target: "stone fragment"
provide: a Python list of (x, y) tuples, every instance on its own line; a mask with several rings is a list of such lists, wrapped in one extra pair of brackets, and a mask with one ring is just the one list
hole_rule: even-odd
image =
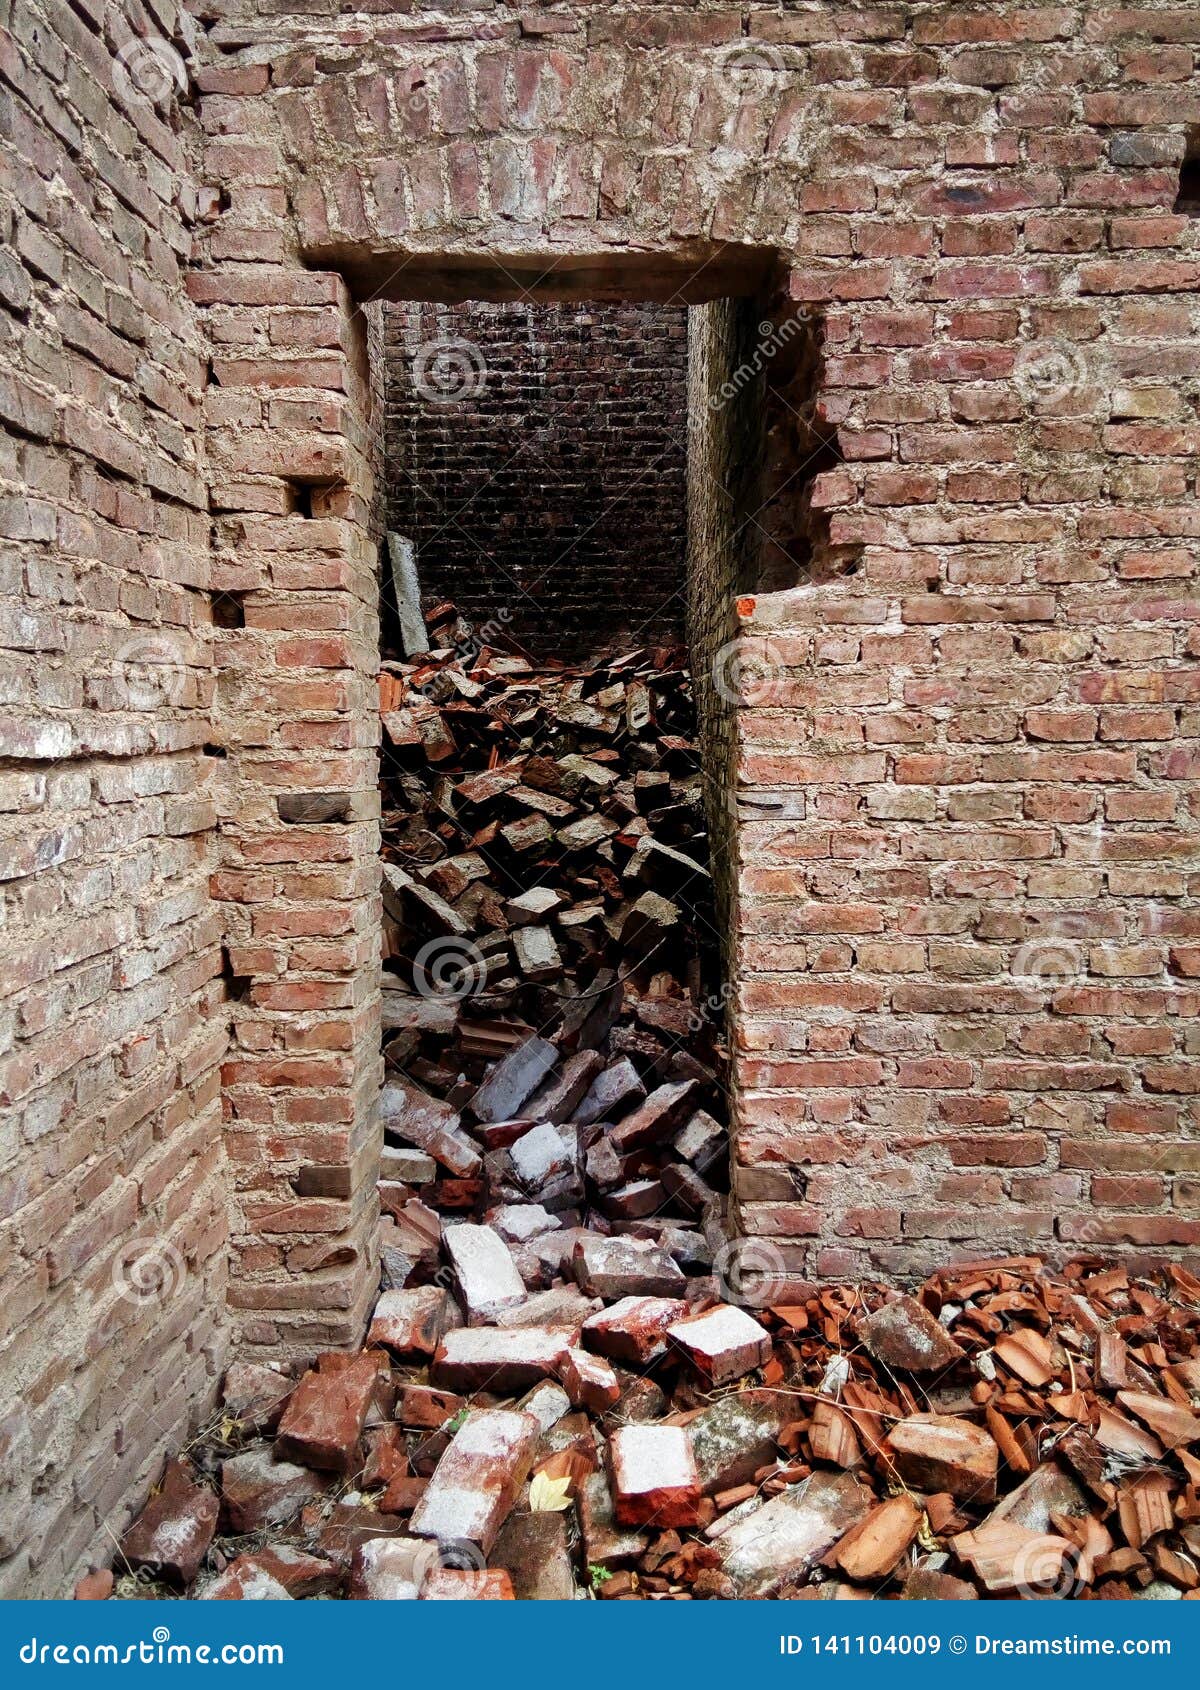
[(221, 1574), (193, 1593), (196, 1600), (292, 1600), (292, 1593), (280, 1583), (255, 1555), (246, 1555), (237, 1557)]
[(915, 1414), (895, 1424), (880, 1446), (886, 1459), (890, 1460), (900, 1478), (913, 1488), (928, 1492), (945, 1491), (958, 1499), (981, 1503), (994, 1501), (999, 1452), (994, 1440), (982, 1429), (963, 1419), (935, 1414)]
[(703, 1491), (708, 1495), (748, 1482), (758, 1469), (776, 1460), (782, 1453), (776, 1441), (785, 1417), (778, 1400), (769, 1392), (753, 1390), (729, 1394), (707, 1407), (687, 1427)]
[(1010, 1521), (1033, 1533), (1046, 1533), (1052, 1530), (1052, 1514), (1083, 1519), (1090, 1511), (1088, 1501), (1081, 1487), (1055, 1462), (1049, 1461), (1035, 1470), (995, 1506), (984, 1523)]
[(566, 1516), (560, 1512), (543, 1511), (536, 1513), (511, 1513), (501, 1529), (490, 1557), (493, 1567), (505, 1570), (510, 1578), (516, 1600), (547, 1600), (568, 1601), (574, 1599), (576, 1592), (568, 1541)]
[(683, 1273), (666, 1253), (649, 1244), (619, 1236), (605, 1237), (594, 1233), (577, 1241), (572, 1260), (572, 1271), (585, 1293), (615, 1299), (630, 1297), (670, 1297), (682, 1295), (687, 1283)]
[(724, 1384), (764, 1365), (770, 1359), (773, 1347), (770, 1334), (743, 1309), (730, 1304), (720, 1304), (714, 1308), (677, 1322), (667, 1329), (668, 1339), (685, 1354), (705, 1380), (712, 1386)]
[(385, 1146), (381, 1152), (380, 1165), (380, 1179), (408, 1185), (417, 1185), (429, 1183), (437, 1178), (437, 1164), (434, 1158), (422, 1150)]
[(629, 1182), (605, 1194), (600, 1200), (600, 1208), (605, 1215), (617, 1221), (631, 1221), (656, 1214), (663, 1207), (667, 1194), (662, 1180), (647, 1178)]
[(567, 1392), (558, 1384), (545, 1380), (531, 1389), (518, 1403), (519, 1410), (533, 1415), (544, 1433), (559, 1422), (570, 1411), (572, 1404)]
[(889, 1369), (912, 1372), (929, 1372), (943, 1370), (964, 1356), (965, 1352), (923, 1305), (910, 1295), (899, 1294), (865, 1317), (859, 1324), (859, 1336), (869, 1353)]
[(609, 1136), (612, 1146), (622, 1155), (658, 1144), (671, 1137), (693, 1111), (693, 1104), (701, 1088), (693, 1079), (665, 1084), (657, 1088), (630, 1114), (624, 1117), (613, 1129)]
[(561, 1123), (574, 1121), (577, 1109), (604, 1064), (604, 1059), (597, 1051), (587, 1049), (578, 1051), (568, 1057), (558, 1070), (550, 1075), (529, 1101), (528, 1112), (538, 1119)]
[(406, 1385), (400, 1390), (395, 1417), (398, 1424), (406, 1427), (433, 1430), (438, 1429), (457, 1416), (466, 1405), (463, 1398), (450, 1391), (437, 1390), (425, 1385)]
[(534, 887), (528, 891), (506, 900), (504, 908), (512, 927), (518, 927), (542, 922), (564, 903), (563, 897), (548, 886)]
[(473, 1177), (480, 1171), (482, 1160), (478, 1150), (459, 1127), (459, 1115), (449, 1104), (423, 1091), (412, 1082), (393, 1077), (386, 1082), (380, 1096), (380, 1113), (385, 1130), (426, 1153), (457, 1177)]
[(579, 1202), (583, 1195), (580, 1173), (580, 1155), (577, 1129), (571, 1124), (559, 1125), (547, 1121), (539, 1123), (512, 1145), (509, 1154), (514, 1173), (521, 1186), (530, 1196), (560, 1207)]
[(661, 1170), (661, 1180), (662, 1188), (672, 1205), (691, 1217), (700, 1218), (717, 1203), (717, 1195), (696, 1170), (686, 1164), (668, 1163)]
[(632, 1061), (626, 1056), (598, 1074), (574, 1112), (573, 1120), (582, 1125), (600, 1121), (617, 1119), (646, 1097), (645, 1087)]
[(1032, 1592), (1044, 1587), (1054, 1587), (1061, 1578), (1067, 1558), (1074, 1554), (1074, 1546), (1065, 1538), (1057, 1535), (1031, 1532), (1012, 1521), (993, 1521), (949, 1538), (950, 1545), (958, 1560), (970, 1567), (989, 1593)]
[(508, 1247), (492, 1228), (471, 1223), (462, 1223), (447, 1227), (444, 1236), (444, 1246), (458, 1281), (469, 1325), (475, 1326), (491, 1320), (501, 1311), (525, 1302), (527, 1292)]
[(549, 1231), (560, 1229), (562, 1224), (559, 1218), (537, 1203), (502, 1205), (489, 1215), (489, 1223), (507, 1243), (522, 1244)]
[(673, 1138), (673, 1147), (679, 1156), (702, 1174), (718, 1163), (727, 1146), (727, 1133), (725, 1128), (703, 1109), (695, 1112)]
[(599, 1298), (586, 1298), (574, 1284), (557, 1286), (531, 1294), (525, 1303), (503, 1310), (496, 1318), (496, 1325), (509, 1328), (531, 1325), (550, 1327), (568, 1327), (577, 1329), (592, 1315), (602, 1310), (603, 1304)]
[(415, 1536), (435, 1538), (442, 1543), (471, 1543), (485, 1556), (490, 1552), (500, 1527), (513, 1506), (530, 1469), (540, 1432), (537, 1421), (530, 1415), (507, 1410), (471, 1411), (443, 1456), (410, 1522)]
[(310, 1467), (344, 1473), (351, 1472), (359, 1455), (359, 1443), (380, 1379), (378, 1358), (366, 1352), (356, 1356), (321, 1357), (317, 1367), (305, 1374), (297, 1386), (280, 1421), (275, 1443), (276, 1455), (283, 1460), (293, 1460)]
[(291, 1377), (262, 1364), (237, 1360), (226, 1371), (222, 1392), (222, 1407), (227, 1415), (238, 1422), (245, 1430), (261, 1433), (274, 1431), (296, 1383)]
[(733, 1580), (739, 1598), (766, 1597), (805, 1574), (865, 1515), (875, 1500), (850, 1474), (819, 1472), (749, 1512), (718, 1539), (724, 1573)]
[(641, 1368), (665, 1353), (668, 1347), (666, 1332), (668, 1327), (687, 1313), (687, 1303), (677, 1298), (643, 1297), (631, 1296), (588, 1318), (583, 1324), (582, 1341), (585, 1347), (610, 1359)]
[(368, 1343), (385, 1347), (397, 1355), (434, 1355), (446, 1330), (460, 1317), (447, 1291), (437, 1286), (424, 1286), (384, 1292), (377, 1303), (368, 1334)]
[(423, 1580), (438, 1563), (438, 1548), (435, 1544), (403, 1536), (372, 1537), (354, 1548), (348, 1596), (358, 1600), (417, 1600)]
[(275, 1459), (270, 1448), (258, 1445), (225, 1460), (221, 1467), (221, 1497), (228, 1528), (235, 1534), (249, 1533), (270, 1526), (282, 1525), (294, 1518), (304, 1506), (324, 1494), (327, 1482), (307, 1469), (286, 1461)]
[(936, 1569), (913, 1568), (906, 1579), (901, 1595), (901, 1600), (978, 1600), (978, 1594), (974, 1587), (968, 1582)]
[(106, 1600), (112, 1595), (115, 1579), (110, 1568), (91, 1569), (77, 1581), (73, 1591), (73, 1599), (86, 1601), (99, 1600)]
[(448, 1332), (432, 1366), (432, 1379), (439, 1388), (468, 1392), (486, 1390), (499, 1395), (524, 1390), (540, 1380), (556, 1376), (564, 1356), (576, 1334), (571, 1328), (463, 1328)]
[(255, 1551), (252, 1558), (263, 1570), (286, 1590), (291, 1597), (299, 1599), (329, 1594), (336, 1589), (340, 1581), (339, 1569), (330, 1562), (291, 1545), (281, 1543), (266, 1546)]
[(514, 1600), (513, 1584), (506, 1570), (500, 1569), (477, 1570), (472, 1568), (436, 1567), (428, 1573), (420, 1589), (420, 1600)]
[(525, 1102), (542, 1082), (558, 1058), (558, 1048), (546, 1039), (533, 1035), (508, 1053), (496, 1065), (472, 1098), (471, 1109), (477, 1119), (484, 1122), (510, 1120), (518, 1117)]
[(215, 1533), (219, 1512), (218, 1498), (210, 1489), (197, 1483), (184, 1463), (176, 1459), (168, 1463), (158, 1490), (127, 1529), (120, 1543), (120, 1558), (132, 1568), (145, 1567), (176, 1584), (188, 1585), (195, 1577)]
[(647, 1536), (644, 1532), (619, 1525), (616, 1519), (612, 1495), (607, 1478), (603, 1472), (597, 1471), (586, 1476), (579, 1494), (578, 1505), (585, 1557), (587, 1564), (609, 1569), (626, 1566), (640, 1559), (646, 1548)]
[(617, 1523), (628, 1525), (651, 1524), (658, 1527), (695, 1526), (699, 1521), (702, 1496), (699, 1477), (686, 1431), (682, 1427), (667, 1425), (617, 1426), (610, 1439), (608, 1449), (609, 1471)]
[(889, 1575), (916, 1537), (922, 1521), (922, 1510), (910, 1495), (902, 1492), (879, 1503), (841, 1539), (831, 1554), (832, 1561), (850, 1578), (859, 1582), (877, 1581)]
[(563, 960), (550, 928), (537, 925), (524, 925), (513, 930), (512, 942), (517, 966), (526, 979), (533, 982), (549, 981), (558, 977), (563, 971)]
[(599, 1356), (577, 1349), (570, 1349), (565, 1354), (559, 1370), (559, 1377), (575, 1408), (584, 1408), (599, 1418), (619, 1401), (621, 1394), (620, 1382), (610, 1365)]

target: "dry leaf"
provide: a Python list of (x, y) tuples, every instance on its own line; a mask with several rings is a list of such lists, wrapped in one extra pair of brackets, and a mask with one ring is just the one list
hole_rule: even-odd
[(553, 1478), (542, 1472), (538, 1472), (531, 1482), (529, 1498), (531, 1512), (554, 1511), (564, 1511), (571, 1505), (569, 1478)]

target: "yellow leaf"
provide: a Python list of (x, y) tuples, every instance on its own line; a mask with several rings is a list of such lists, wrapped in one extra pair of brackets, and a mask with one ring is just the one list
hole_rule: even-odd
[(571, 1505), (569, 1478), (551, 1478), (543, 1472), (538, 1472), (531, 1481), (529, 1502), (531, 1511), (535, 1512), (548, 1511), (564, 1511)]

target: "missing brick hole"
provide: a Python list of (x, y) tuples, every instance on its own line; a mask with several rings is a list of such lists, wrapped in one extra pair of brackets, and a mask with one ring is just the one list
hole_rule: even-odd
[(230, 1002), (245, 1002), (248, 998), (252, 984), (251, 977), (236, 973), (233, 967), (228, 949), (222, 948), (222, 966), (221, 975), (225, 989), (226, 1000)]
[(206, 743), (202, 749), (203, 755), (207, 757), (222, 760), (227, 758), (227, 749), (223, 746), (211, 743)]
[(1189, 133), (1184, 159), (1181, 166), (1178, 192), (1173, 208), (1175, 213), (1193, 217), (1200, 217), (1200, 128)]
[(335, 479), (323, 480), (291, 480), (288, 484), (291, 496), (290, 514), (307, 519), (319, 519), (340, 513), (337, 508), (338, 495), (345, 493), (345, 482)]
[(214, 627), (222, 629), (240, 629), (245, 627), (245, 617), (244, 594), (237, 592), (219, 591), (213, 596), (212, 607), (212, 618)]

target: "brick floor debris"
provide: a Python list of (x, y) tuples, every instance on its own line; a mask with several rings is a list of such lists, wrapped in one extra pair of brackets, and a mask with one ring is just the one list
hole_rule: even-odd
[[(1053, 1273), (1032, 1256), (959, 1266), (928, 1279), (914, 1298), (887, 1288), (779, 1287), (788, 1299), (750, 1310), (718, 1302), (710, 1275), (688, 1279), (690, 1301), (625, 1298), (594, 1319), (533, 1328), (451, 1327), (433, 1362), (407, 1342), (388, 1351), (391, 1316), (379, 1318), (380, 1347), (323, 1360), (290, 1387), (304, 1424), (343, 1425), (354, 1379), (372, 1384), (365, 1423), (341, 1474), (296, 1466), (286, 1431), (271, 1436), (237, 1367), (226, 1381), (226, 1416), (175, 1465), (123, 1542), (112, 1593), (119, 1597), (169, 1590), (207, 1599), (723, 1599), (751, 1597), (1186, 1599), (1200, 1594), (1200, 1280), (1175, 1267), (1151, 1282), (1087, 1259)], [(747, 1330), (759, 1332), (745, 1375), (712, 1383), (712, 1343), (675, 1343), (676, 1333), (734, 1324), (726, 1355), (747, 1362)], [(429, 1387), (457, 1345), (496, 1343), (497, 1359), (456, 1393)], [(606, 1364), (595, 1346), (620, 1326), (634, 1334), (625, 1360)], [(512, 1340), (540, 1359), (520, 1380), (506, 1373), (502, 1346)], [(653, 1328), (665, 1341), (646, 1346), (647, 1304), (687, 1318)], [(920, 1334), (914, 1354), (891, 1360), (899, 1327)], [(109, 1580), (90, 1577), (79, 1597), (108, 1596)], [(929, 1363), (934, 1328), (944, 1338), (945, 1360)], [(847, 1436), (829, 1442), (829, 1415), (843, 1420)], [(1028, 1353), (1045, 1359), (1031, 1383)]]
[[(725, 1272), (725, 1109), (719, 1023), (702, 1006), (709, 879), (684, 676), (665, 653), (635, 654), (586, 670), (533, 665), (518, 655), (463, 654), (453, 646), (384, 674), (383, 718), (401, 758), (388, 793), (385, 1046), (382, 1287), (361, 1353), (323, 1355), (295, 1381), (256, 1363), (229, 1369), (223, 1422), (178, 1465), (123, 1541), (116, 1594), (147, 1588), (130, 1570), (206, 1599), (523, 1600), (866, 1596), (1185, 1597), (1200, 1587), (1200, 1283), (1179, 1267), (1155, 1285), (1088, 1261), (1053, 1275), (1034, 1256), (945, 1270), (914, 1295), (880, 1287), (835, 1289)], [(670, 891), (647, 910), (643, 865), (665, 853)], [(434, 624), (462, 633), (449, 606)]]

